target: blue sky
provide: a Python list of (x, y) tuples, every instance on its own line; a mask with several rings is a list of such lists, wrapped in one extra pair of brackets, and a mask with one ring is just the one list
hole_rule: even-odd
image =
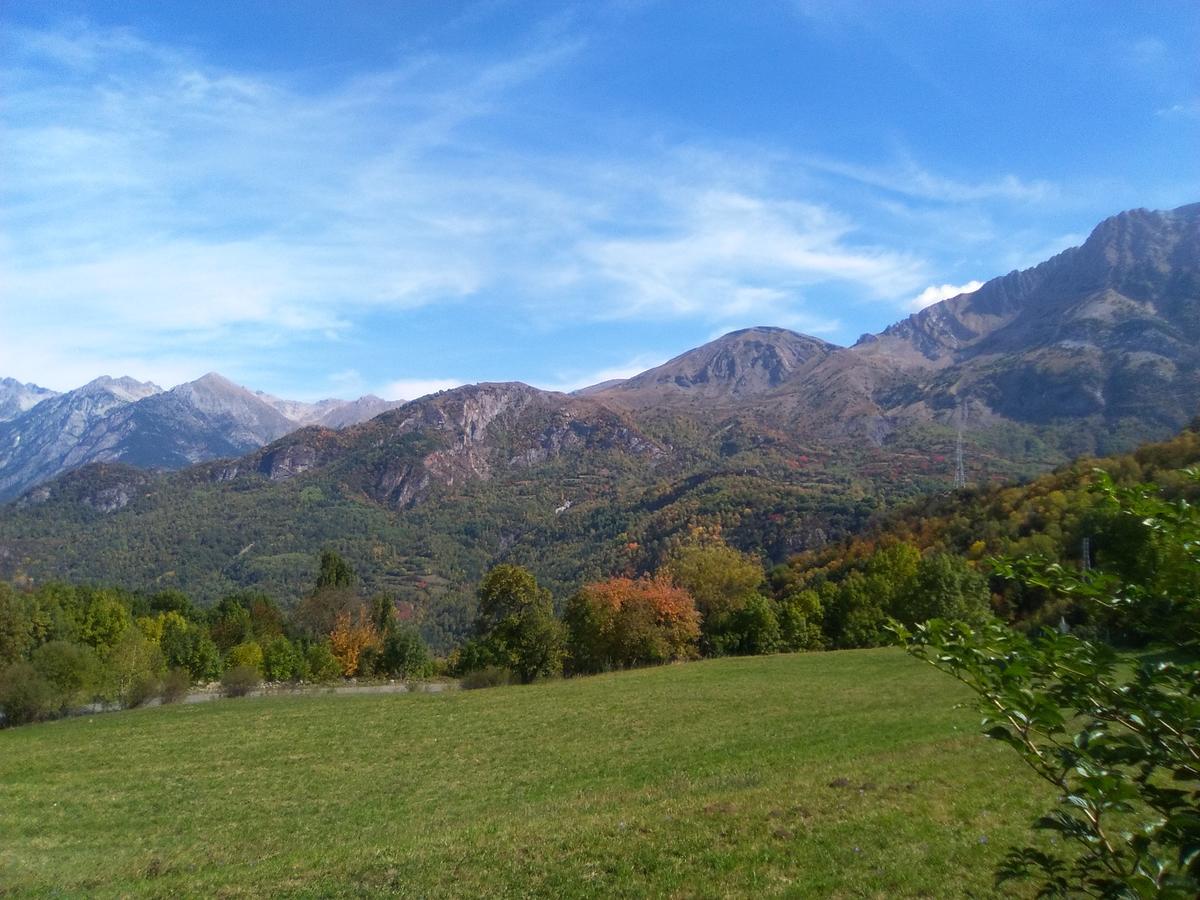
[(847, 344), (956, 289), (1036, 262), (1082, 239), (1101, 218), (1129, 207), (1169, 208), (1200, 199), (1200, 15), (1189, 2), (886, 3), (825, 0), (730, 2), (309, 2), (4, 2), (0, 19), (0, 373), (64, 390), (100, 374), (128, 374), (168, 386), (214, 370), (259, 389), (298, 399), (373, 393), (406, 398), (453, 383), (514, 379), (563, 390), (640, 370), (736, 327), (773, 323)]

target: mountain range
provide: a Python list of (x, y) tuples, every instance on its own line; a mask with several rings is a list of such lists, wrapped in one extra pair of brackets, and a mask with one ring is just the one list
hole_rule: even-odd
[(353, 401), (330, 399), (312, 403), (283, 400), (261, 392), (252, 392), (212, 372), (198, 379), (167, 390), (149, 382), (103, 376), (79, 388), (61, 394), (11, 379), (0, 380), (0, 500), (16, 496), (41, 482), (89, 463), (119, 461), (143, 468), (178, 469), (206, 460), (244, 454), (303, 426), (315, 424), (335, 428), (355, 424), (399, 404), (368, 395)]
[[(502, 560), (526, 564), (558, 592), (588, 577), (648, 570), (679, 542), (714, 533), (775, 560), (853, 532), (889, 505), (951, 485), (956, 437), (961, 432), (969, 481), (978, 483), (1030, 476), (1081, 454), (1114, 452), (1175, 432), (1200, 411), (1200, 203), (1169, 211), (1132, 210), (1103, 221), (1084, 242), (1031, 269), (1004, 275), (845, 347), (776, 327), (736, 331), (637, 376), (561, 395), (517, 383), (472, 385), (412, 400), (368, 419), (371, 407), (304, 410), (237, 388), (214, 375), (166, 392), (135, 382), (106, 381), (41, 401), (0, 427), (0, 483), (13, 495), (16, 483), (98, 459), (28, 490), (0, 516), (0, 578), (113, 580), (144, 589), (181, 588), (204, 600), (250, 585), (293, 599), (310, 583), (317, 551), (335, 545), (354, 563), (367, 587), (399, 594), (421, 610), (427, 637), (444, 647), (470, 622), (473, 588), (485, 568)], [(47, 436), (9, 437), (36, 412), (50, 425)], [(366, 419), (332, 430), (338, 414)]]

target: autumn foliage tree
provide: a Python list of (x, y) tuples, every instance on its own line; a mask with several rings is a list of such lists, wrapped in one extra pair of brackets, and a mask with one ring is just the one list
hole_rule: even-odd
[(563, 615), (568, 634), (569, 665), (573, 672), (594, 672), (626, 667), (664, 663), (697, 655), (700, 632), (700, 617), (690, 594), (664, 577), (635, 579), (615, 578), (586, 585), (569, 600)]
[(343, 675), (350, 677), (358, 673), (360, 660), (365, 649), (379, 646), (380, 635), (368, 610), (361, 605), (354, 611), (344, 610), (337, 614), (334, 627), (329, 636), (330, 649), (340, 665)]

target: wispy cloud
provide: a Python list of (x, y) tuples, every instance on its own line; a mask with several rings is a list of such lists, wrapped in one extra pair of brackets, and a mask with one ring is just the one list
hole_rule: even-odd
[[(573, 147), (555, 153), (515, 138), (535, 92), (588, 50), (586, 41), (561, 29), (546, 29), (516, 53), (489, 60), (434, 54), (313, 87), (283, 74), (229, 71), (186, 49), (150, 43), (134, 33), (74, 24), (56, 31), (3, 31), (6, 59), (0, 139), (7, 170), (0, 184), (0, 324), (7, 372), (32, 378), (50, 370), (63, 379), (102, 368), (171, 383), (290, 342), (347, 339), (371, 316), (447, 303), (469, 310), (502, 303), (511, 317), (540, 323), (627, 320), (774, 323), (815, 331), (838, 327), (818, 299), (829, 293), (898, 307), (939, 273), (908, 230), (867, 227), (912, 200), (952, 208), (994, 199), (1032, 203), (1054, 195), (1053, 186), (1005, 175), (979, 183), (943, 178), (910, 160), (876, 167), (762, 149), (648, 139), (613, 153)], [(395, 397), (446, 387), (453, 378), (388, 384)], [(856, 207), (839, 201), (846, 178), (867, 189)]]
[(1178, 102), (1156, 110), (1158, 117), (1169, 118), (1200, 119), (1200, 97)]
[(988, 200), (1001, 200), (1017, 202), (1041, 202), (1054, 198), (1058, 192), (1057, 186), (1046, 180), (1027, 181), (1009, 173), (986, 181), (967, 181), (944, 177), (929, 171), (912, 160), (904, 159), (894, 165), (880, 166), (867, 166), (810, 155), (802, 160), (809, 168), (904, 196), (946, 203), (965, 203)]
[(851, 282), (872, 297), (886, 297), (917, 283), (924, 277), (925, 263), (909, 255), (875, 247), (854, 247), (847, 239), (854, 229), (847, 220), (818, 205), (765, 199), (722, 189), (681, 197), (669, 226), (654, 234), (586, 242), (582, 246), (585, 259), (594, 264), (594, 271), (622, 287), (607, 314), (613, 317), (694, 315), (703, 314), (723, 319), (756, 316), (777, 319), (796, 306), (806, 286), (829, 281)]

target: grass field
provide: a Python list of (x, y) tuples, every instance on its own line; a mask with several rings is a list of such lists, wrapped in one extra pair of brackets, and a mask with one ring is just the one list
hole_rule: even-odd
[(672, 896), (960, 897), (991, 894), (991, 868), (1006, 846), (1027, 836), (1027, 823), (1050, 799), (1010, 752), (978, 736), (974, 711), (953, 708), (965, 695), (954, 682), (892, 649), (721, 660), (537, 685), (470, 692), (249, 699), (94, 716), (0, 732), (0, 893), (86, 896), (139, 895)]

